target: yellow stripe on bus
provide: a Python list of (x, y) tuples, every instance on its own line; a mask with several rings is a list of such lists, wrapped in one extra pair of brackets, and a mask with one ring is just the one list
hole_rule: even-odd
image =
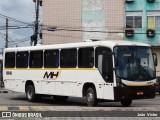
[(153, 86), (155, 84), (127, 84), (125, 85), (133, 87), (138, 86)]

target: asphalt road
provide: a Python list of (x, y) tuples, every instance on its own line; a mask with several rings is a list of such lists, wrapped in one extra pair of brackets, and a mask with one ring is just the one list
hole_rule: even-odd
[(99, 103), (97, 107), (87, 107), (86, 103), (84, 98), (81, 98), (69, 97), (67, 101), (63, 102), (54, 102), (53, 98), (51, 97), (44, 97), (41, 101), (35, 102), (28, 102), (26, 99), (25, 94), (19, 93), (1, 93), (0, 96), (0, 106), (51, 106), (49, 107), (53, 106), (59, 108), (61, 108), (62, 107), (64, 111), (64, 107), (65, 105), (67, 109), (72, 110), (72, 108), (77, 108), (77, 110), (86, 109), (90, 109), (97, 110), (102, 109), (107, 110), (109, 107), (113, 109), (126, 110), (134, 108), (137, 108), (134, 110), (146, 110), (143, 108), (153, 108), (148, 110), (160, 110), (160, 95), (157, 94), (155, 99), (149, 99), (137, 100), (133, 100), (133, 102), (131, 106), (129, 107), (122, 107), (120, 103), (121, 102), (109, 102)]
[[(53, 98), (49, 97), (44, 97), (41, 101), (32, 103), (33, 102), (28, 102), (26, 99), (25, 94), (19, 93), (0, 93), (0, 114), (4, 111), (21, 111), (19, 112), (28, 111), (50, 111), (54, 113), (56, 112), (54, 111), (67, 111), (72, 113), (68, 113), (70, 117), (54, 117), (43, 118), (43, 120), (46, 119), (46, 120), (61, 119), (70, 120), (70, 119), (74, 120), (78, 119), (79, 120), (86, 120), (90, 119), (94, 120), (112, 120), (116, 119), (121, 120), (129, 120), (127, 119), (134, 120), (132, 119), (141, 120), (151, 120), (149, 119), (155, 120), (159, 120), (160, 118), (160, 117), (151, 117), (153, 118), (147, 117), (139, 117), (135, 116), (140, 113), (138, 111), (143, 114), (148, 114), (144, 112), (146, 112), (151, 111), (149, 112), (154, 113), (158, 111), (158, 116), (160, 116), (160, 95), (157, 94), (155, 99), (134, 100), (131, 106), (129, 107), (122, 107), (120, 103), (118, 102), (109, 102), (99, 103), (97, 107), (87, 107), (85, 100), (86, 99), (80, 98), (69, 97), (68, 101), (58, 103), (53, 101)], [(80, 111), (85, 111), (89, 112), (90, 116), (93, 116), (93, 112), (95, 112), (100, 115), (104, 113), (105, 112), (111, 112), (112, 116), (122, 114), (118, 112), (122, 112), (125, 116), (125, 114), (130, 114), (130, 112), (137, 112), (132, 114), (134, 117), (98, 117), (100, 116), (95, 117), (91, 117), (87, 118), (83, 117), (79, 117), (75, 118), (71, 117), (75, 115), (75, 113), (71, 111), (79, 112)], [(32, 120), (32, 118), (27, 118), (24, 120)], [(38, 120), (41, 118), (38, 118), (34, 120)], [(58, 115), (61, 113), (57, 113)], [(111, 113), (106, 113), (109, 114)]]

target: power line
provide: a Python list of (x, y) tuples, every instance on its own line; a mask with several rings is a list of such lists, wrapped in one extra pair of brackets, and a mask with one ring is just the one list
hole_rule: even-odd
[[(0, 33), (2, 37), (2, 39), (3, 37), (5, 41), (5, 37), (4, 37), (6, 34), (0, 32)], [(17, 43), (10, 38), (10, 37), (7, 38), (11, 41), (8, 42), (10, 42)]]
[[(34, 27), (32, 26), (8, 26), (8, 29), (25, 29), (30, 28), (34, 29)], [(7, 28), (5, 27), (6, 28), (1, 28), (0, 30), (5, 30)]]
[(17, 45), (21, 43), (23, 43), (31, 40), (29, 39), (23, 39), (23, 40), (16, 42), (18, 43), (10, 44), (9, 46)]
[(6, 19), (7, 18), (10, 20), (17, 22), (18, 22), (29, 25), (33, 25), (33, 24), (21, 21), (14, 18), (12, 18), (8, 16), (1, 14), (0, 15), (1, 17)]

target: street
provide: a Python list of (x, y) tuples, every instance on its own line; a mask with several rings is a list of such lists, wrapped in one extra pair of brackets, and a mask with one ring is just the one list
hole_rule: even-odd
[(7, 108), (8, 106), (8, 110), (14, 110), (13, 105), (17, 111), (16, 107), (20, 107), (23, 111), (23, 107), (21, 106), (28, 106), (28, 109), (25, 110), (37, 110), (48, 111), (52, 110), (61, 111), (85, 111), (83, 110), (90, 111), (96, 111), (100, 110), (109, 111), (147, 111), (159, 111), (160, 109), (160, 95), (157, 94), (155, 99), (149, 99), (137, 100), (133, 100), (133, 102), (131, 106), (129, 107), (122, 107), (120, 103), (121, 102), (105, 102), (99, 103), (97, 107), (87, 107), (86, 103), (84, 98), (81, 98), (69, 97), (67, 101), (63, 102), (54, 102), (52, 98), (53, 97), (42, 97), (44, 98), (40, 101), (36, 102), (28, 102), (26, 99), (25, 94), (19, 93), (1, 93), (0, 96), (0, 111), (5, 110), (7, 110), (6, 106)]
[[(85, 99), (81, 98), (69, 97), (68, 101), (62, 102), (54, 102), (52, 98), (53, 97), (44, 97), (41, 101), (32, 103), (27, 101), (25, 95), (26, 94), (18, 93), (12, 93), (8, 92), (10, 93), (0, 93), (0, 112), (8, 111), (13, 112), (21, 112), (25, 114), (32, 111), (38, 112), (43, 112), (43, 116), (47, 116), (47, 113), (51, 112), (50, 115), (56, 117), (52, 117), (42, 118), (45, 119), (49, 120), (56, 119), (64, 119), (66, 120), (71, 119), (75, 120), (75, 116), (77, 120), (86, 120), (91, 119), (100, 120), (112, 120), (116, 119), (123, 120), (128, 120), (128, 119), (132, 120), (134, 119), (139, 120), (143, 119), (146, 120), (150, 120), (151, 118), (149, 117), (152, 117), (152, 119), (158, 120), (160, 115), (159, 116), (160, 104), (160, 95), (158, 94), (157, 94), (155, 99), (134, 100), (131, 106), (129, 107), (122, 107), (120, 103), (118, 102), (109, 102), (99, 103), (97, 107), (88, 107), (86, 104)], [(149, 113), (154, 114), (158, 113), (158, 117), (148, 116), (147, 115)], [(32, 118), (27, 118), (23, 120), (32, 120)], [(137, 115), (144, 115), (144, 114), (147, 116), (143, 117), (145, 116), (140, 116), (140, 117)], [(36, 118), (36, 120), (42, 119), (40, 118)], [(108, 118), (107, 114), (108, 115), (110, 116)], [(121, 117), (119, 119), (118, 115), (119, 116)], [(78, 115), (78, 116), (75, 115), (79, 114)], [(46, 112), (43, 111), (48, 111)]]

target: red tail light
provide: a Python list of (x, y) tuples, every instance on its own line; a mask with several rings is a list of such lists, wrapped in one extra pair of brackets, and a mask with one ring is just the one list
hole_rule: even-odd
[(156, 85), (160, 85), (160, 82), (156, 82)]

